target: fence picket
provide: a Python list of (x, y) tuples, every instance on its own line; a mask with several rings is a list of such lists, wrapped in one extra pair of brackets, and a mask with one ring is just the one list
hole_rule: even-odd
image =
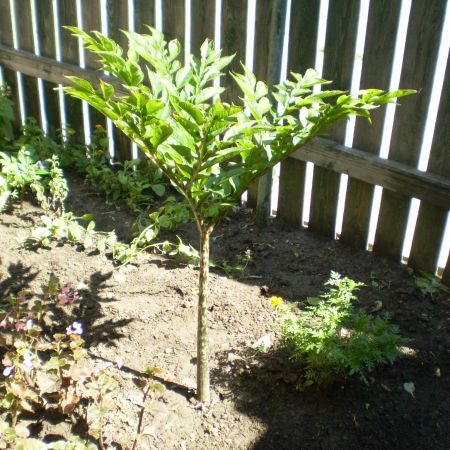
[[(446, 222), (448, 209), (442, 209), (422, 201), (420, 206), (418, 218), (414, 235), (412, 248), (408, 263), (412, 267), (428, 272), (434, 273), (436, 266)], [(430, 158), (427, 171), (436, 174), (448, 177), (450, 176), (450, 159), (448, 153), (448, 148), (450, 140), (450, 105), (449, 101), (450, 95), (450, 59), (447, 64), (445, 83), (442, 90), (441, 99), (431, 151)]]
[[(224, 55), (236, 54), (228, 70), (233, 71), (241, 72), (242, 70), (240, 63), (245, 61), (246, 39), (247, 0), (222, 0), (221, 40), (221, 45)], [(238, 102), (241, 92), (228, 71), (220, 80), (221, 86), (225, 87), (226, 91), (221, 95), (224, 102)]]
[[(40, 55), (55, 59), (55, 50), (54, 27), (53, 19), (52, 0), (40, 0), (36, 5), (36, 10), (38, 26), (38, 35), (40, 51)], [(55, 138), (57, 134), (57, 129), (61, 127), (59, 109), (59, 100), (57, 91), (55, 91), (57, 85), (47, 81), (43, 81), (45, 96), (45, 107), (48, 129), (48, 134), (51, 138)]]
[[(109, 36), (117, 42), (124, 50), (124, 54), (126, 54), (128, 41), (122, 30), (128, 30), (128, 7), (127, 0), (108, 0), (107, 10), (108, 14), (108, 24)], [(115, 159), (120, 161), (131, 160), (132, 158), (132, 144), (128, 137), (114, 125), (113, 130), (115, 150)]]
[[(16, 13), (20, 16), (16, 18), (18, 26), (19, 44), (20, 49), (34, 53), (33, 31), (32, 24), (31, 6), (29, 0), (16, 0)], [(24, 75), (23, 78), (25, 107), (27, 118), (34, 117), (39, 123), (40, 117), (38, 85), (38, 81), (36, 78)]]
[(137, 33), (148, 33), (147, 25), (154, 27), (155, 25), (155, 5), (154, 0), (134, 0), (134, 28)]
[[(15, 132), (18, 132), (21, 124), (20, 119), (19, 98), (16, 72), (6, 68), (3, 68), (4, 81), (11, 93), (11, 99), (13, 103), (15, 118), (13, 125)], [(0, 15), (0, 43), (13, 48), (13, 39), (9, 5), (9, 0), (0, 0), (0, 10), (3, 12)]]
[[(333, 80), (332, 88), (346, 90), (350, 88), (351, 82), (358, 17), (360, 2), (356, 0), (331, 0), (329, 4), (323, 76), (326, 80)], [(316, 167), (314, 169), (309, 227), (317, 233), (333, 238), (335, 234), (335, 224), (339, 187), (340, 175), (327, 169)], [(328, 136), (339, 143), (343, 143), (345, 134), (345, 123), (339, 123), (329, 129)]]
[[(292, 71), (299, 73), (303, 73), (309, 68), (314, 67), (319, 17), (319, 12), (320, 2), (311, 2), (308, 0), (301, 0), (292, 3), (291, 10), (291, 15), (288, 58), (288, 73)], [(302, 161), (292, 159), (288, 159), (281, 163), (279, 185), (279, 195), (277, 217), (286, 223), (293, 225), (302, 225), (302, 217), (305, 183), (306, 163)]]
[(197, 56), (200, 55), (199, 49), (206, 38), (214, 40), (215, 16), (215, 0), (191, 0), (191, 52)]
[[(61, 31), (61, 45), (62, 61), (79, 65), (78, 44), (78, 40), (72, 36), (71, 32), (63, 27), (68, 26), (77, 26), (76, 2), (64, 0), (59, 3), (59, 8)], [(67, 123), (74, 132), (71, 141), (78, 143), (85, 143), (84, 134), (82, 110), (82, 105), (81, 101), (76, 99), (71, 96), (65, 96), (66, 108), (66, 117)]]
[[(433, 78), (433, 69), (435, 65), (444, 14), (445, 0), (436, 0), (432, 2), (412, 2), (412, 6), (400, 85), (403, 88), (414, 88), (420, 90), (419, 94), (403, 99), (401, 107), (397, 109), (391, 143), (391, 149), (389, 158), (416, 167), (422, 136)], [(383, 192), (374, 246), (374, 251), (395, 260), (400, 261), (406, 225), (410, 203), (410, 199), (403, 195), (384, 190)]]
[(442, 282), (448, 286), (450, 286), (450, 252), (447, 261), (446, 267), (443, 273), (442, 278)]
[[(253, 71), (257, 79), (267, 81), (267, 67), (269, 52), (269, 36), (270, 24), (273, 2), (269, 0), (258, 0), (257, 2), (255, 14), (255, 34), (254, 57)], [(258, 201), (258, 179), (249, 186), (247, 193), (247, 206), (251, 208), (255, 208)]]
[[(83, 28), (85, 32), (97, 31), (101, 31), (102, 27), (101, 16), (101, 0), (93, 0), (88, 5), (85, 1), (83, 4), (82, 16)], [(90, 134), (92, 134), (97, 124), (106, 128), (106, 120), (105, 116), (90, 106), (88, 106), (90, 125)], [(98, 57), (94, 54), (86, 49), (85, 52), (85, 63), (87, 68), (99, 70), (101, 67), (98, 61)]]
[[(184, 49), (185, 33), (185, 1), (173, 0), (163, 0), (163, 4), (162, 8), (163, 12), (163, 32), (167, 41), (174, 39), (178, 40)], [(179, 57), (182, 62), (183, 60), (183, 53), (181, 53)]]
[[(401, 4), (401, 0), (379, 0), (375, 2), (371, 2), (370, 6), (364, 52), (363, 66), (360, 85), (361, 89), (376, 88), (388, 90), (390, 81), (392, 63)], [(346, 197), (342, 231), (340, 240), (359, 248), (366, 248), (374, 186), (353, 178), (349, 178)], [(383, 129), (383, 123), (386, 107), (381, 107), (372, 113), (372, 126), (364, 119), (357, 119), (355, 129), (353, 147), (366, 152), (377, 154), (380, 146)]]

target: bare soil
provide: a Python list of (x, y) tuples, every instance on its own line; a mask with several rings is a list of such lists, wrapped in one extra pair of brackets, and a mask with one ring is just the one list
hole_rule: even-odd
[[(161, 255), (145, 254), (134, 264), (117, 269), (105, 255), (87, 253), (68, 245), (56, 245), (53, 249), (32, 251), (21, 248), (20, 241), (27, 236), (41, 212), (27, 202), (12, 213), (0, 215), (1, 282), (0, 291), (27, 286), (36, 289), (53, 273), (63, 282), (84, 283), (88, 286), (74, 315), (84, 326), (86, 343), (94, 364), (122, 356), (126, 366), (112, 371), (120, 386), (114, 394), (114, 407), (105, 429), (108, 444), (113, 448), (128, 448), (133, 440), (143, 393), (135, 381), (150, 365), (162, 369), (159, 379), (166, 387), (165, 393), (152, 397), (144, 417), (142, 448), (163, 449), (374, 449), (440, 449), (450, 449), (450, 299), (448, 295), (425, 296), (416, 288), (413, 276), (404, 268), (367, 252), (357, 251), (303, 230), (285, 228), (274, 220), (263, 230), (254, 226), (250, 212), (243, 210), (230, 218), (216, 231), (212, 247), (213, 259), (228, 258), (250, 251), (253, 259), (241, 279), (232, 279), (214, 270), (210, 278), (210, 331), (213, 401), (209, 407), (199, 408), (195, 402), (196, 310), (197, 270)], [(374, 372), (367, 386), (353, 378), (330, 386), (299, 391), (294, 388), (301, 369), (290, 364), (282, 353), (276, 351), (263, 354), (252, 348), (256, 340), (273, 331), (274, 316), (267, 299), (270, 295), (279, 295), (291, 302), (317, 295), (332, 270), (367, 284), (359, 293), (361, 307), (378, 299), (409, 341), (410, 352), (391, 366), (384, 366)], [(73, 185), (67, 209), (78, 213), (95, 212), (97, 229), (115, 229), (126, 238), (133, 219), (122, 206), (105, 205), (101, 198), (91, 194), (78, 182)], [(36, 436), (67, 436), (71, 429), (70, 422), (44, 422)], [(185, 241), (196, 245), (195, 229), (190, 224), (179, 231)], [(413, 398), (403, 387), (404, 382), (413, 382), (416, 389)]]

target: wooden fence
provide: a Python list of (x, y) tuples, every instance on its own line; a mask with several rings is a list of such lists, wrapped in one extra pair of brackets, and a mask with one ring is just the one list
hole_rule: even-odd
[[(315, 163), (308, 226), (313, 231), (334, 239), (341, 174), (349, 175), (340, 240), (358, 248), (366, 248), (375, 186), (383, 186), (383, 191), (373, 247), (373, 251), (400, 262), (412, 197), (421, 200), (408, 265), (427, 272), (435, 272), (450, 206), (450, 69), (447, 64), (434, 131), (431, 135), (431, 152), (426, 170), (417, 170), (426, 127), (430, 126), (429, 104), (436, 87), (435, 69), (438, 59), (448, 61), (440, 43), (448, 13), (446, 0), (328, 0), (290, 0), (288, 4), (288, 71), (302, 72), (316, 64), (323, 56), (323, 77), (334, 81), (333, 88), (351, 90), (358, 62), (362, 62), (359, 87), (389, 89), (395, 76), (393, 67), (400, 61), (395, 52), (401, 35), (400, 24), (406, 15), (407, 30), (399, 82), (400, 87), (418, 89), (421, 93), (404, 99), (395, 114), (388, 159), (379, 157), (389, 112), (385, 106), (374, 113), (373, 127), (361, 120), (356, 121), (351, 148), (345, 147), (346, 123), (333, 127), (327, 138), (314, 141), (281, 164), (277, 217), (296, 226), (305, 226), (302, 214), (305, 197), (307, 162)], [(278, 9), (278, 0), (0, 0), (0, 59), (2, 80), (10, 86), (16, 99), (17, 117), (33, 116), (38, 118), (52, 137), (65, 120), (83, 143), (88, 138), (95, 124), (105, 124), (104, 118), (78, 101), (61, 94), (53, 88), (68, 82), (63, 75), (75, 74), (94, 79), (99, 77), (97, 62), (88, 53), (84, 58), (77, 41), (62, 27), (66, 25), (81, 26), (86, 30), (102, 30), (122, 44), (126, 44), (119, 29), (133, 29), (138, 32), (145, 32), (144, 23), (161, 28), (169, 39), (176, 38), (196, 52), (205, 38), (218, 39), (225, 54), (236, 53), (231, 69), (240, 70), (239, 62), (246, 59), (247, 37), (254, 34), (253, 67), (258, 79), (267, 79), (274, 53), (273, 34), (268, 32)], [(111, 128), (117, 158), (130, 158), (132, 144), (117, 130)], [(236, 87), (228, 75), (220, 81), (228, 89), (224, 95), (228, 101), (238, 101)], [(362, 56), (356, 52), (362, 21), (367, 24)], [(255, 6), (254, 29), (248, 27), (249, 2)], [(450, 284), (450, 260), (443, 269), (443, 280)], [(248, 200), (251, 205), (257, 205), (257, 189), (251, 189)], [(324, 35), (325, 41), (323, 52), (316, 45)], [(368, 5), (367, 23), (362, 13)]]

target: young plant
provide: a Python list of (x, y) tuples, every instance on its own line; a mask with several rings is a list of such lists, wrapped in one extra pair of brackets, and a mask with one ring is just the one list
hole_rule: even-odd
[(63, 210), (64, 202), (68, 192), (68, 187), (56, 155), (44, 160), (39, 159), (37, 151), (32, 147), (25, 145), (17, 151), (8, 151), (0, 152), (0, 212), (7, 207), (11, 199), (21, 198), (28, 188), (33, 192), (41, 207), (46, 210)]
[(281, 335), (282, 345), (289, 351), (291, 359), (304, 365), (306, 370), (304, 379), (300, 387), (329, 382), (338, 377), (356, 375), (363, 381), (367, 382), (367, 374), (380, 364), (393, 362), (401, 353), (399, 348), (405, 340), (398, 334), (398, 327), (388, 323), (387, 318), (376, 317), (354, 308), (353, 302), (357, 297), (353, 294), (362, 284), (333, 272), (325, 285), (330, 286), (327, 292), (317, 297), (307, 299), (308, 306), (300, 313), (297, 308), (288, 306), (278, 297), (271, 297), (272, 306), (279, 312), (278, 325)]
[[(28, 429), (17, 420), (24, 411), (38, 415), (43, 410), (58, 410), (61, 414), (78, 418), (83, 417), (89, 428), (89, 434), (95, 438), (103, 450), (103, 428), (106, 414), (110, 411), (111, 398), (110, 394), (118, 385), (107, 372), (112, 363), (90, 368), (86, 362), (82, 324), (76, 321), (65, 327), (55, 321), (54, 309), (59, 309), (78, 302), (80, 296), (75, 286), (68, 284), (62, 286), (58, 278), (52, 275), (48, 283), (43, 286), (43, 294), (38, 296), (22, 290), (17, 296), (11, 295), (0, 302), (0, 349), (2, 372), (0, 379), (0, 411), (9, 419), (10, 425), (0, 423), (0, 427), (11, 442), (18, 443), (17, 439), (28, 437)], [(119, 359), (115, 362), (120, 369), (122, 363)]]
[(198, 307), (197, 363), (197, 396), (200, 401), (208, 403), (210, 396), (207, 333), (207, 303), (210, 235), (230, 208), (238, 203), (242, 194), (252, 182), (331, 125), (352, 115), (358, 115), (370, 119), (370, 110), (383, 103), (388, 103), (413, 91), (399, 91), (388, 93), (373, 89), (350, 95), (340, 91), (313, 92), (313, 87), (328, 84), (312, 68), (303, 75), (292, 73), (291, 78), (273, 89), (273, 100), (265, 83), (256, 80), (255, 76), (243, 65), (244, 73), (233, 75), (243, 94), (244, 107), (225, 103), (217, 98), (225, 89), (213, 87), (213, 82), (231, 62), (232, 56), (222, 57), (211, 41), (205, 41), (200, 50), (201, 58), (191, 55), (187, 64), (183, 65), (179, 62), (180, 45), (176, 39), (167, 43), (161, 33), (151, 28), (148, 35), (124, 32), (128, 38), (128, 52), (126, 56), (117, 43), (97, 32), (90, 35), (73, 27), (68, 28), (85, 43), (86, 47), (98, 56), (103, 69), (119, 80), (121, 93), (117, 93), (112, 82), (101, 80), (97, 89), (89, 81), (76, 77), (68, 77), (75, 86), (64, 88), (69, 94), (86, 101), (113, 121), (167, 177), (175, 188), (183, 195), (192, 210), (200, 238), (200, 257)]
[(4, 144), (9, 143), (13, 138), (13, 129), (12, 122), (14, 119), (13, 103), (10, 99), (10, 90), (6, 88), (0, 86), (0, 147), (4, 147)]

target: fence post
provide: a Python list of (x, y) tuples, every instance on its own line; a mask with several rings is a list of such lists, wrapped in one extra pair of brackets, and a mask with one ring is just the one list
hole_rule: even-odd
[[(280, 79), (285, 25), (287, 6), (287, 0), (275, 0), (270, 21), (269, 37), (270, 41), (266, 80), (269, 88), (269, 95), (271, 95), (271, 90), (273, 85), (278, 83)], [(259, 226), (265, 226), (270, 213), (272, 177), (272, 172), (271, 170), (259, 179), (256, 212), (256, 224)]]

